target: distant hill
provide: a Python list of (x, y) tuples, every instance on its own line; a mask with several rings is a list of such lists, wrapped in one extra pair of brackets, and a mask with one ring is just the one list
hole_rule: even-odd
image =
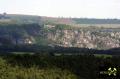
[(42, 20), (46, 22), (47, 23), (51, 23), (51, 22), (56, 24), (56, 23), (60, 24), (58, 23), (65, 24), (120, 24), (120, 19), (99, 19), (95, 18), (97, 19), (87, 18), (62, 18), (48, 17), (42, 17)]
[(78, 24), (120, 24), (120, 20), (118, 19), (95, 19), (81, 18), (73, 18), (74, 21)]
[[(39, 16), (27, 15), (13, 14), (7, 14), (3, 15), (5, 14), (0, 14), (0, 23), (4, 23), (5, 22), (6, 23), (19, 24), (29, 24), (36, 23), (40, 24), (41, 22), (41, 17)], [(7, 22), (6, 21), (6, 20), (10, 20)]]
[(47, 23), (60, 24), (120, 24), (120, 19), (99, 19), (95, 18), (97, 19), (87, 18), (67, 18), (61, 17), (63, 18), (59, 17), (61, 18), (57, 17), (48, 17), (42, 16), (28, 15), (15, 14), (11, 14), (3, 13), (4, 14), (0, 14), (0, 23), (2, 19), (3, 21), (1, 22), (4, 22), (6, 18), (8, 21), (8, 19), (11, 20), (11, 23), (28, 23), (26, 24), (33, 23), (46, 23), (49, 24)]

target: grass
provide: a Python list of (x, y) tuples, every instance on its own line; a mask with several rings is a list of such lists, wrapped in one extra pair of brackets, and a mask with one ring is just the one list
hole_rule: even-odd
[(104, 54), (94, 54), (95, 58), (96, 57), (102, 58), (100, 57), (105, 58), (109, 58), (107, 57), (112, 58), (112, 55)]

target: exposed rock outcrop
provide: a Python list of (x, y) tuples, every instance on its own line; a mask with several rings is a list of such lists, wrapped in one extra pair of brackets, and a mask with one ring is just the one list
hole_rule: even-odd
[[(47, 38), (53, 42), (55, 42), (53, 43), (60, 46), (69, 47), (73, 47), (88, 48), (92, 48), (103, 49), (107, 49), (111, 48), (120, 47), (120, 32), (114, 30), (112, 31), (104, 31), (107, 29), (98, 29), (92, 30), (80, 29), (76, 30), (78, 29), (69, 30), (70, 29), (66, 30), (58, 30), (52, 31), (47, 33)], [(106, 30), (110, 30), (112, 29), (108, 29)]]

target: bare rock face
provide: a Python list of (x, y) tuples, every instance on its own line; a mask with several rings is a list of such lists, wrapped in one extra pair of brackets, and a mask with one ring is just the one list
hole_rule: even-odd
[(101, 49), (106, 49), (120, 47), (120, 32), (118, 31), (112, 30), (111, 32), (111, 29), (97, 29), (93, 30), (95, 29), (90, 30), (82, 29), (76, 29), (72, 30), (66, 29), (68, 30), (58, 30), (52, 31), (47, 33), (47, 38), (53, 42), (55, 42), (53, 43), (60, 46), (69, 47), (77, 47), (84, 48), (88, 48), (92, 49), (90, 48)]

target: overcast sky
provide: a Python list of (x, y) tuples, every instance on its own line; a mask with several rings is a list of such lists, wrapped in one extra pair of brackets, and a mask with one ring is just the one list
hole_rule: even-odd
[(35, 15), (46, 16), (63, 17), (61, 16), (66, 17), (74, 17), (91, 18), (120, 18), (120, 0), (0, 0), (0, 13), (6, 12), (12, 14), (26, 14)]

